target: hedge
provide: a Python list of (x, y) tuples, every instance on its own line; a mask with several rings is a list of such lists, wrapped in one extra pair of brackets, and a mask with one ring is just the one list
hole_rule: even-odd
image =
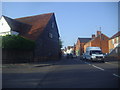
[(18, 35), (5, 35), (7, 36), (2, 36), (2, 48), (7, 49), (19, 49), (24, 50), (22, 49), (26, 50), (30, 50), (34, 49), (35, 45), (35, 42), (31, 40), (30, 40)]

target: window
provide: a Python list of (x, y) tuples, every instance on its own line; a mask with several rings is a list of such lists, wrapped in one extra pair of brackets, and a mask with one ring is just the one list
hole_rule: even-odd
[(53, 37), (52, 33), (49, 33), (49, 37), (52, 38), (53, 38)]
[(114, 39), (112, 39), (112, 44), (114, 44)]
[(52, 22), (52, 28), (54, 28), (54, 22)]

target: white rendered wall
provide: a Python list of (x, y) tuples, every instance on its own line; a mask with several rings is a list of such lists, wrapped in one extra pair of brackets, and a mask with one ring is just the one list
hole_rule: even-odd
[(0, 34), (1, 34), (5, 32), (10, 32), (11, 28), (10, 27), (6, 21), (3, 16), (2, 16), (0, 20)]
[(9, 34), (10, 35), (18, 35), (19, 33), (11, 30), (10, 26), (9, 25), (6, 20), (5, 20), (3, 16), (2, 16), (0, 20), (0, 36), (4, 36)]

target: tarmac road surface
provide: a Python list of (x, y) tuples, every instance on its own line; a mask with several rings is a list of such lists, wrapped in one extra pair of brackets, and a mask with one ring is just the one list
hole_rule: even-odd
[(97, 62), (93, 62), (81, 60), (79, 58), (69, 59), (64, 58), (62, 60), (50, 63), (47, 62), (35, 64), (27, 64), (11, 65), (3, 65), (3, 76), (2, 80), (3, 88), (119, 88), (119, 85), (118, 87), (120, 77), (118, 71), (119, 73), (119, 69), (118, 61), (111, 61), (107, 60), (107, 62), (103, 63)]

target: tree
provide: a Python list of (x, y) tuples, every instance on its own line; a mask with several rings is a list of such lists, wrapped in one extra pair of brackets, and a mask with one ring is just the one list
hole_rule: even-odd
[(62, 52), (61, 49), (63, 46), (63, 42), (60, 38), (59, 40), (59, 44), (60, 48), (59, 54), (59, 58), (60, 60), (62, 56)]
[(60, 50), (63, 46), (63, 42), (60, 38), (59, 40), (59, 42)]

